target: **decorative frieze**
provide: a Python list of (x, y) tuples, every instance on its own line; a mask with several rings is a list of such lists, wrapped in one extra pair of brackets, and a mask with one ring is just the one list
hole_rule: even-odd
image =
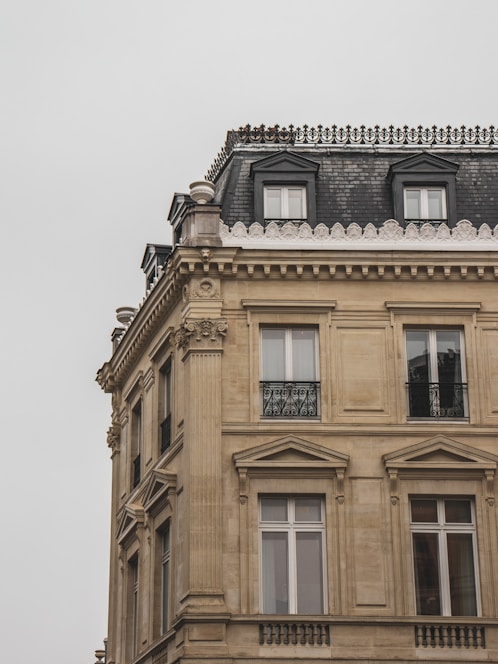
[(230, 227), (220, 221), (220, 236), (225, 247), (238, 246), (245, 248), (282, 248), (286, 245), (308, 249), (324, 249), (328, 250), (341, 249), (370, 250), (383, 249), (447, 251), (474, 250), (498, 250), (498, 225), (493, 229), (486, 223), (477, 228), (468, 220), (460, 220), (453, 229), (445, 223), (441, 223), (437, 226), (427, 223), (420, 226), (410, 223), (405, 227), (390, 218), (377, 228), (372, 222), (363, 227), (356, 223), (351, 223), (347, 227), (335, 222), (330, 228), (326, 224), (322, 223), (313, 228), (306, 222), (297, 223), (289, 221), (281, 225), (271, 221), (265, 228), (262, 224), (254, 223), (248, 226), (239, 221)]

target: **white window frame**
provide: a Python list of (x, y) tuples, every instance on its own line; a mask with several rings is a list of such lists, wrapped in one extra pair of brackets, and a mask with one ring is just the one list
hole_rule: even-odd
[[(271, 219), (294, 220), (298, 221), (307, 219), (306, 185), (264, 185), (264, 219)], [(289, 190), (299, 190), (301, 193), (301, 216), (293, 218), (289, 216)], [(280, 217), (271, 216), (267, 213), (268, 207), (268, 191), (280, 191), (280, 204), (281, 212)]]
[(320, 382), (319, 371), (318, 328), (311, 326), (302, 326), (298, 325), (292, 326), (276, 326), (266, 325), (260, 327), (260, 337), (261, 359), (260, 373), (262, 381), (269, 380), (267, 381), (277, 380), (273, 378), (265, 376), (265, 371), (263, 354), (264, 334), (264, 330), (285, 330), (284, 341), (284, 376), (283, 380), (288, 381), (294, 381), (293, 373), (292, 342), (292, 332), (298, 330), (312, 330), (314, 333), (314, 351), (315, 355), (314, 360), (314, 377), (305, 380)]
[[(459, 333), (460, 343), (460, 359), (461, 383), (466, 385), (467, 381), (465, 357), (465, 342), (463, 329), (453, 328), (435, 327), (432, 326), (428, 327), (406, 327), (404, 335), (406, 359), (405, 361), (406, 373), (408, 388), (410, 385), (410, 381), (408, 361), (408, 340), (407, 336), (408, 332), (413, 331), (428, 332), (429, 364), (429, 378), (428, 383), (440, 383), (439, 377), (437, 344), (437, 333), (450, 331)], [(468, 405), (468, 394), (466, 389), (463, 389), (463, 398), (464, 418), (468, 417), (469, 408)], [(407, 404), (409, 417), (421, 418), (410, 415), (409, 403)], [(436, 398), (435, 409), (437, 410), (438, 406)], [(434, 417), (427, 416), (432, 420)], [(445, 420), (450, 418), (443, 417)]]
[[(472, 535), (475, 592), (476, 600), (476, 615), (481, 616), (481, 610), (479, 572), (477, 542), (476, 517), (474, 499), (468, 497), (450, 496), (425, 496), (411, 495), (410, 500), (410, 519), (413, 585), (415, 597), (415, 607), (417, 603), (416, 593), (414, 537), (414, 533), (436, 533), (438, 537), (438, 565), (440, 588), (441, 616), (451, 616), (451, 602), (447, 542), (446, 535), (450, 533), (463, 533)], [(446, 523), (444, 513), (445, 501), (464, 500), (469, 502), (471, 510), (471, 523)], [(413, 522), (411, 518), (411, 505), (413, 500), (436, 500), (437, 506), (438, 522)], [(436, 615), (434, 614), (418, 614), (422, 615)]]
[[(326, 543), (325, 502), (323, 496), (317, 495), (298, 495), (294, 496), (274, 494), (266, 494), (259, 497), (258, 505), (259, 513), (260, 587), (260, 610), (264, 613), (263, 598), (263, 532), (273, 532), (288, 533), (288, 615), (297, 615), (297, 571), (296, 548), (296, 534), (302, 532), (321, 533), (322, 581), (322, 611), (320, 615), (324, 615), (328, 612), (327, 599), (327, 581), (326, 568), (327, 564)], [(295, 521), (295, 501), (300, 498), (314, 498), (320, 499), (321, 521), (299, 522)], [(264, 498), (282, 498), (287, 500), (287, 510), (288, 518), (287, 522), (279, 521), (262, 521), (262, 506)]]
[(414, 186), (404, 186), (403, 190), (404, 212), (404, 218), (409, 219), (407, 212), (408, 207), (407, 202), (407, 193), (410, 191), (420, 191), (420, 215), (419, 220), (430, 220), (433, 218), (429, 216), (429, 191), (437, 191), (441, 193), (442, 207), (442, 217), (439, 219), (435, 219), (435, 221), (447, 221), (447, 210), (446, 187), (442, 186)]

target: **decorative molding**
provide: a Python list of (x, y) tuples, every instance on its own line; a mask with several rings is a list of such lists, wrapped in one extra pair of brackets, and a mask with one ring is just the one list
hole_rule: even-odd
[(282, 127), (276, 125), (269, 127), (262, 125), (255, 127), (249, 125), (227, 132), (226, 141), (206, 174), (206, 179), (215, 182), (235, 149), (249, 145), (269, 145), (294, 146), (298, 145), (319, 146), (369, 146), (373, 148), (406, 146), (418, 149), (440, 146), (450, 149), (460, 146), (493, 148), (498, 145), (498, 129), (493, 126), (487, 127), (453, 127), (421, 126), (396, 128), (392, 125), (386, 128), (378, 126), (368, 127), (362, 125), (358, 128), (349, 126), (340, 127), (336, 125), (311, 127), (307, 125)]
[(192, 299), (219, 299), (220, 297), (219, 283), (207, 277), (199, 279), (192, 279), (191, 282), (183, 287), (182, 297), (184, 303)]
[(178, 349), (184, 349), (189, 347), (198, 346), (204, 347), (206, 345), (211, 346), (223, 339), (226, 334), (228, 326), (227, 320), (222, 318), (214, 319), (203, 318), (205, 319), (187, 319), (175, 333), (175, 339)]
[(364, 228), (355, 222), (346, 227), (337, 222), (330, 227), (322, 222), (313, 228), (306, 222), (297, 223), (289, 221), (281, 225), (271, 221), (266, 227), (258, 223), (253, 223), (248, 226), (241, 222), (236, 222), (231, 228), (220, 220), (220, 236), (224, 247), (261, 248), (283, 249), (286, 244), (289, 248), (339, 250), (345, 249), (366, 250), (387, 249), (438, 251), (498, 250), (498, 224), (493, 229), (486, 223), (477, 228), (468, 219), (461, 220), (451, 229), (445, 222), (436, 227), (428, 222), (419, 228), (411, 223), (405, 227), (393, 219), (388, 219), (380, 227), (369, 222)]

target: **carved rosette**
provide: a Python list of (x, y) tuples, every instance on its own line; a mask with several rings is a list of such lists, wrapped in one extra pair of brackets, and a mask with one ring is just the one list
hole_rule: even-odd
[(175, 340), (178, 348), (186, 350), (197, 348), (202, 349), (219, 348), (228, 328), (226, 319), (219, 318), (215, 319), (207, 318), (201, 319), (187, 319), (175, 333)]

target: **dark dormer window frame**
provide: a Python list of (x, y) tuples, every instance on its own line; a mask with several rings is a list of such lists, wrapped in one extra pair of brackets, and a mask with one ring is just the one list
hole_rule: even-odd
[[(254, 181), (254, 220), (264, 226), (271, 220), (265, 220), (265, 189), (270, 187), (295, 188), (303, 187), (305, 191), (305, 217), (300, 219), (290, 218), (289, 220), (294, 222), (305, 221), (312, 227), (316, 226), (316, 188), (315, 184), (319, 168), (319, 164), (290, 151), (286, 150), (265, 157), (251, 164), (251, 176)], [(275, 219), (282, 222), (288, 219)]]
[[(443, 222), (453, 228), (456, 224), (457, 219), (456, 212), (456, 176), (459, 166), (454, 163), (435, 155), (423, 152), (392, 164), (389, 169), (387, 178), (392, 187), (394, 219), (402, 223), (413, 221), (417, 223)], [(405, 198), (406, 192), (418, 188), (423, 191), (442, 189), (445, 197), (442, 208), (446, 212), (442, 219), (431, 219), (422, 216), (417, 220), (407, 219), (405, 212)]]

